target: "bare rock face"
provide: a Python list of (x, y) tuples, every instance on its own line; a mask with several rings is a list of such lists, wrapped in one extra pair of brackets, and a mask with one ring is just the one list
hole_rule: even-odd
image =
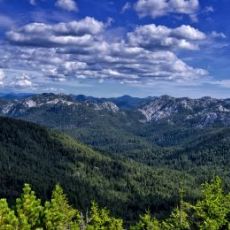
[(230, 99), (220, 100), (208, 97), (200, 98), (202, 99), (179, 98), (175, 98), (167, 96), (163, 96), (158, 98), (154, 98), (151, 102), (148, 103), (138, 109), (142, 114), (145, 118), (145, 122), (162, 122), (166, 121), (171, 123), (182, 124), (191, 124), (197, 127), (205, 127), (216, 124), (221, 124), (226, 126), (230, 125)]
[(93, 105), (95, 106), (95, 110), (107, 110), (112, 112), (115, 113), (119, 111), (119, 109), (117, 105), (113, 103), (108, 101), (109, 102), (104, 102), (100, 104), (96, 103)]
[(79, 101), (75, 98), (74, 97), (61, 94), (56, 95), (51, 93), (49, 94), (44, 94), (32, 96), (29, 97), (24, 99), (4, 100), (0, 101), (0, 114), (7, 116), (11, 116), (16, 117), (28, 113), (33, 109), (37, 109), (51, 108), (55, 107), (56, 109), (65, 107), (66, 108), (76, 108), (79, 106), (83, 106), (87, 107), (94, 108), (94, 110), (102, 110), (109, 111), (115, 113), (119, 111), (119, 109), (117, 105), (112, 102), (108, 101), (103, 102), (99, 101)]

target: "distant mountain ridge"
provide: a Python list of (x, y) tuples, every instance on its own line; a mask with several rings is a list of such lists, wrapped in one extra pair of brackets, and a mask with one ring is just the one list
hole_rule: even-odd
[(204, 97), (200, 99), (180, 98), (175, 98), (167, 96), (161, 96), (163, 97), (156, 98), (139, 109), (139, 110), (145, 117), (147, 121), (156, 121), (154, 122), (163, 121), (167, 121), (171, 123), (182, 125), (188, 125), (195, 126), (200, 128), (215, 125), (230, 126), (230, 99), (216, 99), (208, 97)]
[(9, 96), (6, 101), (5, 97), (0, 100), (0, 114), (2, 115), (14, 117), (23, 117), (27, 114), (34, 112), (34, 109), (38, 109), (44, 107), (54, 108), (65, 106), (76, 110), (85, 107), (92, 110), (98, 111), (127, 113), (127, 111), (137, 114), (142, 118), (135, 122), (166, 123), (185, 126), (188, 127), (195, 127), (200, 128), (214, 126), (230, 126), (230, 99), (217, 99), (209, 97), (204, 97), (199, 99), (181, 98), (176, 98), (168, 96), (154, 97), (141, 98), (126, 96), (115, 98), (98, 98), (81, 95), (76, 96), (72, 95), (45, 93), (46, 94), (34, 95), (29, 95)]

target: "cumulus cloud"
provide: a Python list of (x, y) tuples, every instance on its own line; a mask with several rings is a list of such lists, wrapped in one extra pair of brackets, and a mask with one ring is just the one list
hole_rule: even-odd
[(188, 15), (192, 18), (194, 19), (196, 15), (199, 8), (199, 1), (197, 0), (138, 0), (134, 7), (140, 17), (144, 17), (149, 16), (153, 18), (155, 18), (165, 16), (172, 13), (177, 14), (183, 14)]
[(197, 29), (194, 28), (188, 25), (183, 25), (179, 27), (176, 27), (178, 28), (172, 30), (172, 34), (179, 37), (180, 38), (184, 38), (190, 40), (204, 40), (206, 37), (206, 35), (202, 32)]
[(48, 65), (43, 65), (43, 67), (41, 70), (45, 76), (54, 81), (58, 81), (61, 82), (66, 80), (66, 76), (75, 76), (76, 74), (77, 73), (87, 69), (87, 64), (83, 62), (67, 60), (63, 62), (63, 59), (61, 64), (60, 62), (58, 66), (52, 65), (52, 63), (51, 63)]
[(16, 88), (25, 88), (32, 87), (33, 85), (33, 84), (30, 78), (27, 74), (23, 73), (25, 74), (20, 75), (22, 76), (16, 77), (16, 78), (12, 83), (11, 81), (10, 86), (12, 86)]
[[(157, 26), (153, 24), (135, 27), (133, 31), (123, 35), (117, 39), (110, 39), (106, 34), (106, 25), (107, 24), (88, 17), (82, 20), (65, 23), (52, 24), (38, 23), (32, 23), (7, 33), (7, 39), (13, 46), (5, 47), (5, 54), (1, 55), (4, 51), (0, 51), (0, 59), (1, 63), (5, 63), (9, 67), (31, 69), (42, 74), (46, 79), (62, 82), (70, 79), (94, 79), (101, 81), (108, 79), (113, 79), (127, 84), (133, 82), (145, 82), (155, 80), (161, 80), (170, 81), (198, 79), (208, 75), (206, 70), (192, 67), (179, 58), (174, 51), (182, 49), (194, 50), (199, 48), (199, 42), (206, 39), (206, 35), (193, 27), (184, 25), (176, 28), (171, 28), (164, 26)], [(30, 86), (30, 78), (19, 79), (17, 86), (24, 85)]]
[[(78, 7), (76, 2), (73, 0), (56, 0), (55, 5), (57, 7), (64, 10), (71, 11), (78, 11)], [(30, 4), (34, 6), (37, 5), (38, 1), (47, 1), (45, 0), (28, 0)]]
[(10, 42), (18, 45), (35, 46), (51, 47), (71, 45), (77, 45), (84, 46), (92, 42), (93, 38), (93, 35), (99, 34), (104, 29), (105, 25), (101, 22), (94, 19), (95, 18), (87, 17), (86, 18), (78, 21), (73, 21), (65, 23), (60, 23), (52, 25), (47, 24), (43, 23), (34, 23), (28, 24), (17, 30), (11, 31), (7, 33), (7, 37)]
[(77, 11), (78, 9), (76, 2), (73, 0), (57, 0), (56, 4), (55, 5), (60, 8), (68, 11)]
[(154, 24), (149, 24), (151, 25), (140, 26), (135, 29), (135, 31), (128, 34), (129, 42), (133, 45), (139, 46), (153, 50), (156, 49), (176, 49), (174, 48), (184, 49), (195, 50), (199, 48), (196, 41), (200, 41), (206, 39), (206, 35), (202, 32), (188, 25), (183, 25), (174, 29), (169, 28), (165, 26), (157, 26)]

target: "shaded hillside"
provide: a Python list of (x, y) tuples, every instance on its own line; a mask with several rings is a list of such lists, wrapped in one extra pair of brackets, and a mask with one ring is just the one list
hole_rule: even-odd
[(12, 199), (16, 197), (21, 189), (22, 184), (26, 182), (31, 184), (43, 198), (49, 197), (51, 190), (56, 183), (60, 183), (70, 198), (72, 203), (81, 209), (88, 207), (91, 201), (96, 200), (101, 206), (106, 206), (112, 210), (114, 214), (118, 215), (130, 220), (146, 210), (147, 206), (154, 212), (159, 213), (167, 211), (178, 202), (178, 191), (179, 183), (183, 182), (189, 197), (196, 197), (196, 191), (191, 189), (195, 182), (193, 178), (178, 171), (161, 168), (151, 168), (134, 162), (117, 160), (94, 151), (69, 137), (63, 134), (45, 129), (33, 124), (17, 120), (6, 118), (0, 118), (0, 178), (1, 184), (0, 193), (0, 197), (6, 197)]
[(197, 135), (197, 137), (193, 137), (193, 139), (189, 141), (185, 144), (181, 146), (181, 148), (171, 152), (170, 154), (162, 156), (165, 165), (174, 165), (175, 168), (180, 169), (184, 169), (188, 170), (192, 167), (213, 167), (226, 168), (230, 166), (230, 128), (221, 128), (217, 129), (211, 129), (207, 131), (201, 135)]

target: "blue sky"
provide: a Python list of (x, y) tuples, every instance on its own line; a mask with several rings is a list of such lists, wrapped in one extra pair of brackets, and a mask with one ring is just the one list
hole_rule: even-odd
[(166, 94), (174, 96), (182, 96), (197, 97), (208, 96), (224, 98), (230, 97), (230, 29), (229, 25), (230, 17), (230, 0), (106, 0), (0, 0), (0, 92), (32, 92), (36, 93), (47, 92), (81, 94), (110, 97), (127, 94), (141, 97)]

